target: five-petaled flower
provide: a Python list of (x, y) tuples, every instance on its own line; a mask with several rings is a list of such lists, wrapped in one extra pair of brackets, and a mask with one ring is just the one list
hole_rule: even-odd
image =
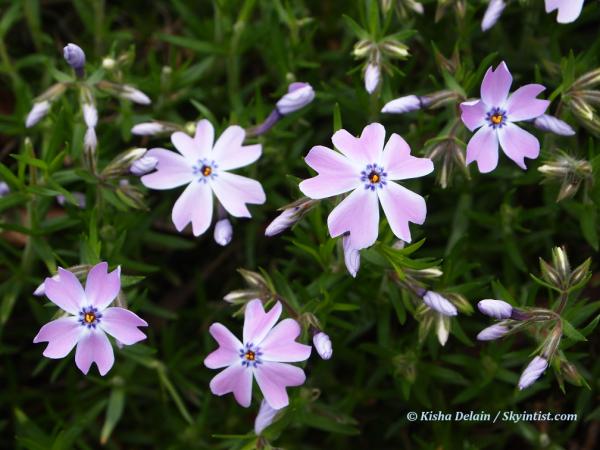
[(351, 248), (358, 249), (369, 247), (376, 241), (378, 234), (380, 202), (392, 230), (397, 237), (407, 242), (411, 241), (409, 222), (422, 224), (426, 216), (426, 206), (424, 198), (393, 181), (425, 176), (434, 170), (430, 159), (411, 156), (409, 146), (401, 136), (393, 133), (385, 145), (385, 129), (380, 123), (373, 123), (365, 127), (360, 137), (356, 138), (343, 129), (336, 132), (331, 140), (340, 153), (323, 146), (314, 146), (305, 158), (308, 165), (317, 171), (318, 175), (300, 183), (300, 190), (309, 197), (315, 199), (325, 198), (352, 191), (331, 213), (328, 218), (329, 232), (333, 238), (350, 232)]
[(104, 376), (114, 364), (114, 355), (112, 346), (106, 334), (110, 335), (123, 345), (131, 345), (146, 338), (145, 334), (137, 328), (149, 325), (134, 313), (121, 307), (108, 307), (120, 292), (120, 267), (109, 273), (107, 263), (103, 262), (94, 266), (88, 274), (84, 290), (78, 279), (72, 272), (59, 268), (57, 276), (45, 279), (44, 286), (46, 296), (68, 314), (43, 326), (33, 340), (34, 343), (49, 342), (42, 355), (53, 359), (64, 358), (76, 345), (75, 361), (77, 366), (84, 374), (88, 373), (92, 363), (96, 363), (100, 374)]
[(228, 127), (214, 144), (214, 129), (211, 123), (203, 119), (198, 123), (194, 139), (183, 132), (174, 132), (171, 137), (172, 142), (179, 153), (160, 148), (150, 149), (145, 156), (157, 158), (156, 172), (141, 177), (142, 184), (152, 189), (170, 189), (189, 184), (175, 203), (172, 212), (172, 219), (177, 230), (181, 231), (191, 222), (194, 236), (199, 236), (207, 230), (211, 223), (213, 215), (213, 192), (221, 204), (229, 214), (235, 217), (251, 217), (246, 204), (262, 204), (267, 199), (260, 182), (228, 172), (246, 166), (256, 161), (261, 156), (262, 148), (261, 144), (242, 146), (246, 134), (244, 129), (236, 125)]
[(505, 154), (521, 168), (526, 169), (524, 158), (536, 159), (539, 155), (540, 149), (539, 141), (533, 135), (514, 124), (514, 122), (534, 119), (544, 113), (550, 102), (535, 98), (546, 88), (539, 84), (529, 84), (521, 87), (509, 96), (509, 92), (512, 82), (512, 77), (505, 63), (503, 62), (494, 70), (490, 67), (484, 77), (481, 87), (481, 100), (464, 102), (460, 105), (462, 110), (462, 120), (470, 131), (478, 130), (470, 140), (467, 146), (466, 160), (467, 164), (476, 161), (480, 172), (485, 173), (490, 172), (496, 168), (498, 163), (498, 144)]
[(220, 346), (205, 358), (204, 363), (208, 368), (215, 369), (225, 368), (210, 381), (210, 388), (214, 395), (221, 396), (232, 392), (238, 403), (246, 408), (251, 404), (252, 382), (255, 377), (267, 403), (274, 409), (284, 408), (289, 402), (286, 387), (303, 385), (306, 376), (301, 368), (285, 363), (305, 361), (310, 355), (312, 347), (296, 342), (296, 338), (300, 335), (301, 329), (298, 323), (291, 318), (285, 319), (275, 326), (282, 312), (282, 304), (278, 302), (266, 313), (260, 299), (255, 299), (246, 304), (242, 343), (226, 327), (219, 323), (213, 323), (208, 330)]

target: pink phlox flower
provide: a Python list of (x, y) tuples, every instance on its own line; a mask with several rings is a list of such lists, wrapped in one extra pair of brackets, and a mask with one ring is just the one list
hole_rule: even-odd
[(557, 10), (558, 11), (557, 18), (557, 23), (570, 23), (575, 21), (581, 13), (583, 6), (584, 0), (545, 0), (545, 9), (547, 13)]
[(120, 267), (108, 274), (108, 263), (102, 262), (93, 267), (89, 272), (84, 289), (78, 279), (72, 272), (59, 268), (57, 275), (44, 281), (45, 295), (55, 304), (68, 314), (43, 326), (33, 340), (34, 343), (49, 342), (42, 355), (52, 359), (65, 358), (76, 345), (75, 361), (77, 366), (84, 374), (88, 373), (92, 363), (96, 363), (100, 374), (104, 376), (114, 364), (114, 355), (112, 346), (107, 336), (107, 333), (124, 345), (131, 345), (147, 337), (138, 327), (147, 326), (148, 323), (129, 310), (119, 307), (108, 307), (117, 296), (120, 290)]
[(251, 402), (253, 377), (255, 378), (264, 398), (273, 409), (280, 409), (290, 404), (285, 387), (302, 385), (305, 381), (305, 374), (301, 368), (287, 363), (305, 361), (310, 355), (312, 347), (296, 342), (301, 332), (300, 324), (291, 318), (285, 319), (276, 325), (282, 311), (282, 304), (278, 302), (266, 313), (260, 299), (255, 299), (246, 304), (243, 332), (243, 342), (237, 339), (226, 327), (219, 323), (213, 323), (208, 330), (220, 346), (205, 358), (204, 363), (208, 368), (215, 369), (225, 368), (210, 381), (210, 388), (213, 394), (221, 396), (232, 392), (238, 404), (247, 408)]
[(199, 236), (207, 230), (211, 223), (213, 215), (213, 193), (228, 213), (235, 217), (252, 217), (246, 204), (263, 204), (266, 199), (265, 193), (260, 183), (252, 179), (228, 172), (246, 166), (254, 162), (261, 156), (262, 148), (260, 144), (244, 146), (245, 130), (237, 125), (229, 126), (214, 143), (214, 128), (208, 120), (201, 120), (197, 125), (196, 132), (193, 138), (182, 132), (174, 132), (170, 138), (178, 153), (161, 148), (150, 149), (145, 156), (157, 158), (156, 172), (141, 177), (142, 184), (152, 189), (171, 189), (187, 184), (186, 188), (175, 203), (172, 212), (172, 219), (177, 230), (181, 231), (191, 222), (194, 236)]
[(314, 146), (305, 158), (306, 163), (318, 172), (317, 176), (301, 182), (299, 188), (307, 196), (314, 199), (320, 199), (334, 196), (351, 191), (349, 195), (333, 209), (328, 218), (328, 226), (331, 237), (337, 237), (349, 232), (350, 238), (346, 244), (357, 251), (370, 246), (377, 240), (379, 224), (379, 203), (381, 203), (391, 229), (397, 237), (407, 242), (412, 241), (408, 223), (424, 224), (426, 216), (426, 206), (424, 198), (400, 185), (394, 181), (424, 176), (434, 171), (431, 159), (412, 156), (410, 148), (404, 139), (397, 134), (392, 134), (385, 144), (385, 129), (380, 123), (372, 123), (364, 128), (360, 137), (355, 137), (345, 130), (339, 130), (332, 136), (332, 142), (339, 152), (323, 146)]
[(536, 159), (540, 152), (540, 145), (538, 139), (515, 124), (515, 122), (531, 120), (543, 114), (551, 102), (535, 98), (546, 88), (539, 84), (529, 84), (521, 87), (509, 96), (509, 92), (512, 82), (512, 77), (504, 61), (494, 71), (491, 66), (484, 77), (481, 87), (481, 100), (464, 102), (460, 105), (462, 112), (462, 120), (469, 130), (473, 131), (477, 130), (467, 145), (466, 159), (467, 165), (476, 160), (480, 172), (485, 173), (490, 172), (496, 168), (498, 163), (498, 149), (499, 145), (507, 156), (523, 169), (526, 169), (524, 158)]

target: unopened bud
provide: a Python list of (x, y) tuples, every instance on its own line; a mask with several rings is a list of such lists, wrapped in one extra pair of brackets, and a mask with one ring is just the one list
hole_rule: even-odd
[(45, 100), (34, 104), (26, 119), (26, 127), (29, 128), (33, 126), (46, 116), (50, 108), (50, 102), (47, 100)]
[[(553, 116), (545, 114), (543, 114), (534, 119), (533, 123), (536, 128), (553, 133), (559, 135), (566, 136), (570, 136), (575, 135), (575, 130), (567, 123)], [(537, 170), (541, 170), (541, 168)]]
[(544, 342), (542, 349), (542, 355), (545, 359), (550, 360), (554, 356), (558, 349), (562, 336), (562, 326), (555, 326), (550, 332)]
[(437, 316), (436, 328), (436, 332), (440, 345), (445, 346), (449, 336), (451, 323), (450, 319), (447, 315), (439, 314)]
[(591, 258), (587, 258), (586, 260), (572, 271), (569, 281), (569, 285), (571, 288), (578, 287), (586, 282), (591, 277), (591, 273), (589, 269), (591, 262)]
[(268, 287), (268, 284), (264, 277), (258, 273), (249, 270), (243, 269), (238, 269), (238, 271), (247, 283), (249, 285), (256, 288), (265, 289)]
[(361, 40), (354, 46), (353, 53), (356, 58), (363, 58), (369, 56), (374, 49), (374, 45), (371, 41), (367, 40)]
[(317, 352), (322, 359), (327, 360), (331, 358), (333, 353), (331, 340), (327, 334), (321, 331), (313, 336), (313, 344)]
[(147, 95), (141, 91), (131, 86), (127, 85), (122, 85), (122, 91), (120, 92), (120, 96), (129, 100), (135, 103), (143, 105), (147, 105), (151, 103), (151, 99)]
[(402, 97), (393, 100), (385, 104), (381, 111), (383, 113), (388, 113), (401, 114), (418, 110), (424, 107), (424, 104), (422, 100), (422, 97), (414, 95), (410, 95)]
[(588, 89), (593, 87), (600, 82), (600, 67), (584, 74), (573, 83), (572, 88), (579, 89)]
[(223, 300), (229, 303), (236, 304), (243, 304), (251, 300), (256, 298), (260, 298), (263, 292), (259, 290), (246, 289), (248, 290), (238, 290), (232, 291), (224, 296)]
[(342, 242), (344, 254), (344, 259), (346, 267), (351, 276), (355, 278), (360, 267), (360, 251), (352, 246), (351, 242), (350, 233), (343, 235)]
[(494, 26), (501, 16), (506, 6), (505, 0), (490, 0), (481, 24), (481, 28), (484, 32), (488, 30)]
[(233, 230), (231, 222), (226, 218), (225, 218), (218, 221), (215, 226), (214, 231), (214, 239), (216, 243), (222, 246), (226, 246), (231, 242), (233, 234)]
[(423, 296), (423, 300), (426, 305), (432, 309), (444, 315), (449, 316), (456, 316), (458, 313), (457, 308), (448, 300), (444, 297), (438, 293), (433, 291), (426, 291)]
[(267, 401), (263, 399), (260, 406), (259, 411), (255, 420), (254, 429), (256, 436), (260, 435), (268, 426), (272, 424), (274, 420), (277, 415), (282, 409), (277, 410), (271, 407)]
[(510, 330), (508, 326), (501, 324), (494, 324), (482, 330), (477, 336), (477, 340), (484, 341), (496, 340), (506, 335)]
[(105, 57), (102, 61), (102, 67), (107, 70), (113, 70), (116, 66), (116, 60), (110, 57)]
[(130, 167), (130, 171), (133, 175), (137, 176), (141, 176), (146, 174), (154, 170), (158, 164), (158, 160), (156, 157), (144, 155), (133, 162)]
[(561, 373), (567, 381), (576, 386), (581, 386), (585, 384), (585, 380), (578, 370), (576, 366), (572, 363), (568, 361), (561, 361), (560, 367)]
[(570, 277), (570, 273), (571, 271), (569, 261), (565, 249), (562, 247), (555, 247), (552, 251), (553, 266), (557, 273), (560, 280), (564, 282)]
[(267, 227), (264, 234), (269, 237), (279, 234), (294, 225), (304, 217), (319, 201), (304, 197), (284, 207), (283, 212), (272, 221)]
[(151, 136), (159, 134), (177, 131), (177, 127), (171, 126), (167, 124), (160, 122), (147, 122), (138, 124), (132, 127), (131, 132), (132, 134), (140, 136)]
[(9, 185), (5, 182), (4, 181), (0, 181), (0, 198), (4, 197), (5, 196), (10, 193), (10, 189)]
[(392, 58), (406, 59), (409, 55), (408, 47), (404, 44), (395, 40), (391, 39), (387, 39), (379, 44), (379, 48), (381, 52)]
[(543, 373), (547, 369), (548, 365), (548, 361), (544, 358), (537, 355), (529, 364), (525, 369), (522, 374), (519, 380), (518, 384), (518, 388), (522, 390), (532, 385)]
[(371, 94), (375, 91), (378, 86), (380, 82), (381, 70), (378, 64), (373, 63), (369, 63), (366, 67), (364, 75), (365, 87), (366, 91)]
[(478, 306), (479, 310), (484, 314), (497, 319), (505, 319), (510, 318), (513, 312), (513, 306), (506, 302), (501, 300), (489, 299), (479, 301)]
[(84, 75), (84, 68), (86, 60), (85, 54), (81, 48), (75, 44), (69, 43), (63, 50), (63, 54), (64, 58), (69, 65), (73, 68), (77, 76), (81, 79)]
[(574, 114), (581, 119), (585, 121), (594, 121), (594, 110), (587, 102), (580, 98), (575, 96), (572, 96), (569, 101), (569, 104)]
[(301, 82), (296, 82), (289, 85), (287, 94), (284, 95), (276, 104), (277, 109), (281, 115), (287, 115), (305, 107), (312, 102), (315, 96), (314, 90), (309, 83)]

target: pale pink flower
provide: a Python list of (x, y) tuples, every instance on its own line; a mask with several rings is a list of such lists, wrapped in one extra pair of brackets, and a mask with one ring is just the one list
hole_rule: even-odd
[(545, 0), (545, 9), (547, 13), (557, 10), (558, 11), (557, 18), (557, 23), (570, 23), (575, 21), (579, 16), (583, 7), (584, 0)]

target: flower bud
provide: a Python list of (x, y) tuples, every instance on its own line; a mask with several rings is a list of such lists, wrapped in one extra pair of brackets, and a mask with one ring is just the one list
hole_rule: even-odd
[(0, 198), (4, 197), (5, 196), (10, 193), (10, 189), (9, 185), (5, 182), (4, 181), (0, 181)]
[(563, 283), (567, 281), (570, 276), (571, 271), (569, 261), (565, 249), (561, 247), (555, 247), (552, 251), (553, 266), (557, 273), (559, 278)]
[(141, 158), (146, 154), (147, 150), (146, 148), (134, 148), (125, 151), (117, 155), (102, 171), (102, 176), (105, 178), (119, 177), (129, 172), (133, 163)]
[(450, 319), (448, 316), (441, 314), (437, 314), (436, 332), (440, 345), (445, 346), (449, 336), (450, 330)]
[(404, 44), (393, 39), (387, 39), (379, 44), (379, 48), (381, 52), (393, 58), (406, 59), (409, 55), (408, 47)]
[(141, 91), (131, 86), (127, 85), (122, 85), (122, 89), (118, 95), (133, 102), (138, 104), (145, 105), (151, 104), (151, 99), (145, 94)]
[(544, 358), (537, 355), (529, 364), (525, 369), (522, 374), (519, 380), (518, 384), (518, 388), (522, 390), (532, 385), (543, 373), (547, 369), (548, 365), (548, 361)]
[(265, 231), (266, 236), (271, 237), (281, 233), (294, 225), (304, 217), (310, 210), (314, 206), (319, 202), (315, 200), (304, 197), (284, 207), (283, 212), (272, 221), (267, 227)]
[(26, 127), (29, 128), (33, 126), (46, 116), (50, 108), (50, 102), (47, 100), (46, 100), (33, 104), (33, 107), (29, 113), (26, 119)]
[(236, 304), (243, 304), (253, 299), (260, 298), (263, 292), (259, 290), (245, 289), (247, 290), (236, 290), (232, 291), (225, 296), (224, 296), (223, 300), (229, 303)]
[(576, 116), (580, 119), (584, 121), (594, 121), (594, 111), (592, 107), (584, 100), (576, 96), (572, 96), (569, 101), (569, 105)]
[(146, 174), (154, 170), (158, 163), (158, 158), (151, 156), (143, 156), (132, 162), (130, 167), (130, 171), (133, 175), (137, 176), (141, 176)]
[(499, 19), (503, 12), (506, 6), (505, 0), (490, 0), (482, 21), (481, 26), (482, 31), (486, 31), (493, 27)]
[(309, 83), (300, 82), (296, 82), (289, 85), (287, 94), (286, 94), (276, 103), (276, 107), (280, 114), (284, 116), (292, 113), (304, 107), (312, 102), (315, 96), (315, 93), (312, 87)]
[(131, 132), (132, 134), (142, 136), (151, 136), (164, 133), (177, 131), (177, 127), (171, 127), (166, 124), (159, 122), (146, 122), (144, 123), (139, 123), (132, 127)]
[(477, 336), (477, 340), (484, 341), (496, 340), (502, 337), (507, 334), (510, 330), (506, 325), (498, 324), (494, 324), (482, 330)]
[(322, 359), (327, 360), (331, 358), (333, 353), (331, 340), (327, 334), (321, 331), (313, 336), (313, 344), (317, 352)]
[(257, 436), (261, 434), (268, 426), (272, 424), (275, 418), (279, 411), (283, 409), (277, 410), (270, 406), (267, 401), (263, 399), (260, 406), (259, 411), (255, 420), (254, 429)]
[(84, 68), (86, 60), (85, 54), (81, 48), (75, 44), (69, 43), (63, 50), (63, 55), (65, 60), (74, 70), (77, 76), (81, 79), (84, 75)]
[(243, 269), (238, 269), (238, 271), (243, 278), (249, 286), (257, 288), (266, 290), (269, 286), (267, 282), (261, 274), (249, 270)]
[(368, 93), (371, 94), (375, 91), (378, 86), (380, 82), (380, 78), (381, 74), (380, 68), (378, 64), (370, 63), (366, 67), (364, 75), (365, 88)]
[(82, 106), (84, 121), (86, 123), (87, 127), (94, 128), (96, 127), (98, 119), (98, 113), (97, 109), (93, 103), (84, 103)]
[(113, 70), (116, 66), (117, 63), (116, 62), (114, 58), (109, 57), (105, 57), (102, 61), (102, 68), (109, 71)]
[(410, 95), (402, 97), (393, 100), (385, 104), (381, 111), (383, 113), (388, 113), (401, 114), (418, 110), (424, 107), (424, 105), (422, 101), (422, 97), (414, 95)]
[(368, 40), (360, 40), (359, 42), (355, 44), (353, 51), (354, 56), (357, 58), (363, 58), (369, 55), (370, 55), (373, 50), (374, 47), (372, 42)]
[(543, 344), (542, 351), (542, 355), (545, 359), (550, 360), (554, 356), (558, 349), (562, 336), (562, 326), (558, 325), (553, 328), (548, 335), (545, 340)]
[(231, 242), (233, 234), (232, 224), (227, 217), (218, 221), (215, 226), (214, 231), (214, 239), (216, 243), (222, 246), (226, 246)]
[(94, 128), (90, 127), (89, 129), (88, 127), (84, 136), (84, 148), (88, 153), (93, 154), (95, 151), (97, 147), (97, 137)]
[[(78, 208), (83, 209), (86, 207), (86, 198), (84, 194), (80, 192), (72, 192), (71, 194), (74, 199), (75, 203), (74, 203)], [(61, 194), (56, 197), (57, 202), (62, 206), (64, 206), (67, 202), (67, 198), (63, 195)]]
[(479, 310), (484, 314), (497, 319), (505, 319), (510, 318), (513, 312), (513, 307), (506, 302), (499, 300), (490, 299), (486, 299), (479, 302), (478, 305)]
[(585, 384), (585, 380), (578, 370), (576, 366), (572, 363), (568, 361), (561, 361), (560, 365), (560, 369), (561, 373), (567, 381), (576, 386), (581, 386)]
[(444, 315), (449, 316), (456, 316), (458, 313), (457, 308), (448, 300), (436, 292), (430, 291), (426, 291), (423, 296), (423, 300), (426, 305), (432, 309)]
[(600, 67), (593, 70), (586, 73), (579, 78), (573, 83), (572, 88), (581, 89), (593, 88), (596, 84), (600, 83)]
[(591, 262), (591, 258), (587, 258), (585, 261), (572, 271), (569, 281), (569, 286), (574, 287), (582, 284), (586, 282), (591, 277), (591, 273), (589, 269)]
[[(533, 124), (536, 128), (553, 133), (559, 135), (566, 136), (570, 136), (575, 135), (575, 130), (567, 123), (553, 116), (545, 114), (543, 114), (534, 119)], [(541, 170), (541, 168), (537, 170)]]
[(351, 245), (351, 241), (349, 233), (343, 236), (342, 241), (344, 253), (344, 259), (346, 267), (351, 276), (355, 278), (360, 267), (360, 254), (359, 250), (355, 248)]

